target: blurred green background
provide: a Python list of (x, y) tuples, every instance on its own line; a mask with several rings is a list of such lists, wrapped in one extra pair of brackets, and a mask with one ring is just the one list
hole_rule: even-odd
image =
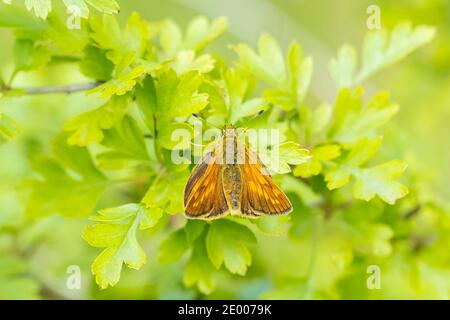
[[(119, 18), (123, 23), (132, 11), (137, 11), (148, 20), (171, 18), (184, 27), (190, 19), (200, 14), (210, 17), (227, 16), (230, 24), (229, 31), (213, 45), (212, 51), (219, 52), (231, 61), (235, 56), (228, 44), (244, 41), (254, 47), (261, 32), (271, 33), (285, 49), (293, 38), (302, 44), (305, 53), (314, 57), (315, 68), (309, 97), (310, 101), (324, 100), (333, 103), (337, 90), (328, 73), (329, 61), (343, 43), (349, 43), (360, 49), (366, 31), (367, 7), (376, 3), (381, 9), (382, 26), (389, 29), (400, 21), (409, 20), (415, 25), (426, 24), (437, 27), (437, 35), (431, 43), (370, 79), (366, 86), (369, 94), (381, 89), (390, 91), (392, 100), (400, 104), (400, 112), (388, 126), (385, 133), (382, 157), (406, 159), (414, 179), (427, 186), (427, 190), (447, 207), (450, 199), (450, 147), (450, 40), (450, 2), (445, 0), (381, 1), (328, 0), (324, 1), (279, 0), (237, 0), (219, 1), (197, 0), (162, 1), (135, 0), (119, 1), (121, 8)], [(78, 93), (71, 95), (50, 95), (0, 99), (0, 110), (15, 118), (20, 125), (20, 135), (12, 141), (0, 146), (0, 255), (15, 257), (18, 261), (1, 260), (4, 266), (0, 265), (0, 297), (37, 298), (197, 298), (195, 291), (185, 289), (180, 282), (182, 274), (180, 265), (159, 266), (155, 261), (155, 247), (162, 237), (149, 235), (144, 245), (150, 259), (141, 271), (124, 270), (119, 285), (103, 291), (97, 288), (90, 273), (90, 264), (98, 252), (87, 245), (81, 238), (81, 231), (86, 223), (84, 219), (52, 217), (32, 222), (25, 219), (20, 197), (16, 191), (22, 180), (33, 174), (28, 161), (29, 155), (49, 149), (48, 143), (69, 117), (98, 104), (97, 98)], [(329, 265), (327, 242), (318, 254), (318, 287), (334, 287), (315, 298), (448, 298), (450, 293), (450, 267), (436, 275), (432, 269), (427, 269), (428, 275), (425, 282), (418, 283), (413, 276), (420, 271), (412, 270), (395, 256), (386, 263), (382, 289), (377, 293), (361, 293), (358, 280), (349, 278), (335, 285), (337, 270)], [(284, 281), (306, 270), (311, 248), (309, 244), (288, 242), (283, 237), (261, 241), (250, 274), (244, 278), (227, 276), (220, 281), (219, 289), (210, 297), (227, 298), (258, 298), (271, 291), (274, 281)], [(16, 86), (51, 85), (83, 82), (84, 78), (75, 67), (56, 65), (40, 71), (20, 74), (14, 82)], [(8, 30), (0, 29), (0, 72), (5, 79), (13, 70), (12, 61), (13, 34)], [(70, 290), (66, 288), (67, 265), (79, 265), (82, 271), (82, 290)], [(298, 298), (302, 289), (293, 285), (268, 296)], [(259, 264), (262, 254), (271, 256), (269, 265)], [(14, 280), (4, 274), (8, 268), (14, 269)], [(450, 248), (442, 247), (443, 256)]]

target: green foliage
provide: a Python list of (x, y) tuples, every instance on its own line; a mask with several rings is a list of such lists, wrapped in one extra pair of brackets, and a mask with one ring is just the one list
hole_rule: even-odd
[(106, 248), (95, 260), (92, 265), (92, 272), (96, 277), (96, 281), (100, 287), (105, 288), (109, 285), (114, 285), (119, 281), (123, 262), (129, 267), (135, 269), (139, 269), (146, 263), (146, 255), (144, 251), (137, 241), (136, 236), (137, 229), (144, 229), (154, 227), (158, 222), (162, 215), (162, 210), (158, 208), (147, 208), (141, 204), (127, 204), (117, 207), (99, 210), (99, 216), (94, 216), (89, 218), (97, 223), (87, 227), (83, 233), (83, 237), (90, 245), (95, 247)]
[(331, 74), (339, 87), (349, 87), (362, 82), (377, 71), (394, 63), (419, 47), (432, 40), (435, 33), (435, 28), (427, 26), (420, 26), (412, 28), (410, 23), (400, 23), (388, 34), (386, 30), (378, 30), (370, 32), (366, 35), (363, 46), (361, 55), (362, 55), (361, 69), (356, 73), (357, 63), (357, 54), (353, 46), (345, 45), (339, 49), (337, 59), (333, 59), (330, 64)]
[(216, 268), (220, 268), (223, 263), (230, 272), (245, 275), (248, 266), (251, 265), (251, 254), (246, 244), (256, 243), (256, 239), (251, 231), (244, 226), (224, 220), (225, 221), (219, 221), (211, 225), (208, 231), (206, 242), (206, 246), (209, 257), (212, 263)]
[[(95, 85), (84, 99), (85, 105), (63, 117), (64, 126), (50, 144), (27, 141), (27, 152), (34, 176), (27, 176), (18, 187), (25, 211), (25, 220), (43, 222), (56, 216), (63, 221), (79, 221), (77, 235), (82, 228), (84, 256), (100, 288), (116, 287), (103, 292), (115, 292), (134, 279), (138, 292), (147, 292), (151, 282), (157, 299), (164, 297), (167, 290), (175, 297), (224, 297), (243, 298), (237, 288), (263, 285), (252, 297), (279, 298), (341, 298), (350, 296), (346, 286), (364, 273), (366, 265), (376, 263), (385, 266), (406, 264), (411, 261), (426, 266), (416, 274), (426, 274), (428, 268), (444, 272), (449, 255), (438, 248), (448, 246), (448, 210), (444, 205), (427, 197), (412, 173), (406, 171), (407, 163), (383, 149), (384, 127), (400, 109), (383, 90), (367, 99), (360, 82), (431, 40), (435, 29), (422, 26), (414, 28), (401, 23), (389, 33), (381, 31), (370, 32), (363, 45), (361, 67), (357, 72), (357, 53), (350, 45), (343, 46), (331, 63), (331, 74), (338, 84), (335, 102), (308, 99), (308, 89), (312, 78), (313, 59), (303, 55), (301, 45), (294, 40), (285, 52), (271, 35), (262, 34), (256, 50), (243, 43), (231, 46), (237, 55), (237, 61), (227, 61), (222, 53), (212, 54), (209, 45), (225, 32), (228, 24), (224, 17), (210, 21), (204, 17), (194, 18), (184, 30), (171, 20), (149, 22), (134, 12), (121, 27), (115, 15), (119, 8), (114, 0), (64, 0), (66, 6), (76, 5), (81, 8), (81, 17), (88, 19), (79, 30), (64, 29), (56, 11), (50, 14), (52, 1), (25, 1), (26, 8), (45, 20), (35, 18), (18, 5), (0, 7), (0, 25), (15, 30), (14, 64), (9, 84), (0, 83), (2, 94), (12, 94), (10, 87), (18, 73), (40, 70), (60, 60), (70, 65)], [(193, 165), (172, 162), (171, 155), (191, 149), (193, 139), (200, 136), (192, 113), (197, 113), (207, 120), (206, 126), (233, 123), (236, 127), (277, 129), (281, 139), (276, 143), (262, 139), (258, 154), (292, 202), (294, 210), (290, 215), (247, 220), (228, 217), (210, 222), (183, 219), (183, 193)], [(0, 288), (0, 296), (35, 297), (37, 284), (13, 270), (21, 270), (22, 261), (0, 260)], [(3, 145), (18, 135), (17, 126), (11, 118), (0, 112), (0, 141)], [(430, 263), (434, 258), (425, 257), (419, 261), (416, 247), (433, 235), (439, 243), (430, 245), (429, 255), (439, 256), (439, 262)], [(179, 128), (189, 133), (187, 140), (175, 138)], [(420, 209), (419, 218), (406, 218), (404, 212), (413, 212)], [(130, 273), (123, 264), (132, 269), (149, 269)], [(92, 15), (91, 7), (106, 15)], [(209, 143), (207, 137), (200, 137), (200, 143)], [(262, 110), (267, 112), (257, 117), (252, 117)], [(189, 153), (183, 160), (191, 161)]]

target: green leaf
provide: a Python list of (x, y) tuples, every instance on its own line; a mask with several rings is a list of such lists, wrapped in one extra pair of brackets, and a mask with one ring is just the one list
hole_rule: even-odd
[(14, 49), (13, 47), (14, 54), (15, 72), (23, 71), (27, 71), (37, 69), (45, 65), (50, 59), (49, 53), (47, 49), (41, 45), (37, 44), (33, 40), (29, 39), (17, 39), (14, 44)]
[(202, 49), (215, 40), (227, 30), (228, 22), (226, 18), (220, 17), (209, 22), (207, 18), (203, 16), (200, 16), (193, 19), (188, 25), (186, 33), (184, 37), (180, 28), (176, 23), (169, 19), (164, 21), (159, 39), (164, 55), (164, 59), (171, 59), (175, 57), (184, 50), (190, 51), (191, 50), (196, 53), (199, 53)]
[(186, 234), (186, 238), (189, 243), (190, 244), (191, 244), (199, 237), (200, 237), (204, 230), (206, 226), (206, 222), (198, 220), (187, 220), (184, 229)]
[(373, 32), (369, 32), (364, 41), (362, 57), (362, 68), (356, 77), (356, 83), (359, 83), (378, 70), (384, 67), (391, 65), (419, 47), (431, 41), (435, 33), (435, 28), (427, 26), (420, 26), (412, 28), (410, 23), (401, 23), (396, 25), (390, 34), (389, 39), (387, 39), (387, 32), (383, 30), (378, 30)]
[(123, 95), (132, 90), (136, 84), (139, 78), (147, 72), (144, 66), (140, 65), (134, 67), (129, 70), (125, 71), (118, 76), (111, 80), (86, 92), (88, 94), (92, 94), (99, 93), (99, 98), (109, 98), (114, 95)]
[(290, 165), (298, 165), (303, 163), (310, 159), (309, 150), (300, 148), (298, 144), (291, 141), (287, 141), (278, 145), (272, 146), (271, 150), (259, 152), (259, 156), (270, 172), (278, 173), (280, 174), (289, 173), (291, 170)]
[(324, 179), (327, 183), (327, 187), (331, 190), (343, 187), (345, 185), (350, 181), (350, 177), (351, 175), (349, 171), (345, 168), (341, 167), (331, 171), (326, 174)]
[(362, 108), (360, 92), (358, 89), (350, 95), (344, 88), (339, 95), (335, 106), (336, 118), (334, 125), (330, 131), (331, 138), (345, 145), (352, 145), (362, 138), (369, 138), (377, 135), (377, 129), (386, 123), (398, 112), (399, 108), (397, 104), (394, 104), (389, 101), (389, 94), (386, 92), (379, 93), (370, 100), (365, 108)]
[(330, 144), (328, 145), (322, 145), (312, 150), (311, 154), (311, 158), (307, 161), (296, 166), (292, 173), (296, 176), (300, 176), (304, 178), (319, 174), (322, 170), (322, 161), (327, 161), (332, 160), (340, 156), (340, 146), (335, 144)]
[(308, 90), (312, 74), (313, 66), (312, 59), (309, 57), (303, 59), (300, 46), (297, 42), (293, 42), (290, 47), (287, 54), (287, 63), (285, 63), (282, 52), (277, 42), (270, 35), (264, 34), (260, 37), (258, 46), (259, 52), (254, 52), (251, 48), (244, 44), (239, 44), (233, 47), (239, 56), (239, 63), (247, 70), (256, 77), (275, 87), (264, 90), (263, 97), (269, 102), (280, 107), (284, 110), (290, 110), (296, 107), (302, 103)]
[(125, 110), (129, 103), (129, 98), (125, 96), (118, 97), (114, 96), (107, 103), (96, 109), (83, 113), (72, 118), (65, 124), (64, 129), (66, 131), (73, 132), (69, 137), (67, 141), (69, 145), (85, 146), (93, 142), (97, 143), (102, 141), (104, 136), (103, 130), (112, 128), (114, 124), (118, 123), (124, 115)]
[(183, 35), (181, 30), (177, 24), (169, 19), (164, 21), (164, 24), (160, 36), (160, 44), (164, 53), (165, 53), (165, 58), (169, 59), (175, 57), (178, 52), (182, 49)]
[(97, 154), (97, 159), (101, 167), (112, 170), (127, 168), (137, 163), (149, 161), (149, 157), (144, 140), (144, 134), (137, 125), (135, 120), (129, 116), (125, 116), (120, 123), (116, 125), (116, 127), (104, 131), (104, 139), (102, 140), (102, 144), (111, 150)]
[(183, 282), (186, 287), (190, 287), (196, 285), (199, 291), (205, 294), (209, 294), (214, 291), (216, 283), (215, 284), (214, 273), (215, 271), (213, 266), (208, 258), (208, 254), (205, 245), (205, 237), (203, 236), (197, 239), (194, 244), (190, 258), (184, 270), (183, 278)]
[(183, 229), (179, 229), (168, 236), (162, 243), (159, 249), (158, 260), (161, 264), (165, 264), (173, 262), (180, 259), (184, 255), (188, 249), (188, 244), (185, 233)]
[(223, 263), (230, 272), (245, 276), (248, 266), (251, 266), (251, 253), (246, 245), (256, 243), (256, 239), (253, 233), (248, 228), (241, 224), (225, 220), (219, 220), (212, 223), (210, 226), (206, 240), (206, 246), (209, 258), (214, 266), (218, 269)]
[(104, 51), (96, 47), (92, 46), (87, 46), (84, 50), (85, 57), (81, 60), (79, 65), (82, 73), (88, 77), (100, 81), (106, 81), (111, 79), (114, 67), (113, 63), (109, 60), (107, 58)]
[(171, 150), (189, 149), (191, 146), (191, 141), (194, 135), (193, 127), (186, 123), (179, 123), (175, 122), (173, 123), (169, 123), (161, 128), (159, 131), (158, 140), (160, 141), (160, 145), (164, 148)]
[(16, 123), (13, 119), (1, 112), (0, 113), (0, 144), (9, 141), (15, 137), (18, 133), (18, 127)]
[(189, 72), (178, 77), (172, 69), (160, 75), (160, 80), (156, 87), (157, 99), (157, 114), (159, 115), (159, 119), (168, 120), (176, 117), (187, 116), (200, 111), (207, 105), (207, 95), (198, 93), (196, 92), (202, 81), (201, 75), (197, 72)]
[(185, 168), (183, 170), (179, 171), (174, 170), (163, 176), (159, 179), (152, 183), (142, 201), (149, 206), (158, 206), (162, 208), (169, 214), (179, 214), (184, 212), (183, 195), (185, 186), (190, 175), (190, 171)]
[(31, 11), (33, 10), (35, 15), (40, 18), (45, 19), (47, 18), (49, 12), (51, 11), (52, 7), (51, 0), (25, 0), (25, 5), (27, 9), (27, 10)]
[(278, 44), (274, 38), (268, 34), (265, 33), (260, 36), (258, 44), (258, 52), (256, 52), (246, 44), (238, 44), (232, 47), (239, 56), (239, 63), (258, 78), (263, 80), (268, 83), (277, 87), (283, 87), (287, 81), (286, 68), (284, 61), (283, 54)]
[(289, 80), (294, 99), (293, 100), (300, 103), (304, 100), (309, 87), (312, 75), (313, 69), (313, 62), (311, 56), (303, 59), (300, 45), (296, 42), (293, 42), (289, 48), (287, 56), (289, 76)]
[(208, 20), (205, 16), (200, 16), (193, 19), (189, 24), (187, 28), (186, 35), (184, 42), (184, 47), (186, 48), (193, 49), (197, 52), (201, 50), (220, 36), (225, 32), (228, 27), (228, 20), (224, 17), (220, 17), (215, 19), (210, 22)]
[(215, 60), (208, 54), (204, 54), (196, 57), (194, 50), (185, 50), (178, 53), (175, 60), (171, 65), (178, 74), (182, 74), (191, 71), (197, 71), (200, 73), (207, 73), (214, 69)]
[(356, 68), (357, 62), (357, 55), (356, 51), (353, 47), (348, 45), (344, 45), (339, 49), (337, 59), (332, 59), (330, 66), (330, 71), (333, 78), (340, 88), (347, 87), (347, 88), (351, 87), (353, 83), (353, 79)]
[(375, 154), (380, 146), (382, 139), (378, 137), (373, 139), (362, 139), (354, 146), (339, 166), (327, 172), (325, 176), (325, 181), (327, 182), (327, 186), (330, 190), (342, 187), (350, 181), (350, 177), (354, 176), (355, 182), (353, 192), (355, 198), (368, 201), (377, 195), (383, 200), (390, 204), (394, 204), (396, 200), (405, 196), (408, 192), (408, 188), (395, 180), (404, 172), (407, 166), (405, 162), (398, 160), (393, 160), (373, 167), (365, 168), (360, 167), (368, 162)]
[(379, 149), (381, 145), (382, 137), (375, 137), (377, 138), (369, 139), (365, 138), (357, 142), (355, 146), (351, 150), (345, 159), (345, 163), (351, 166), (360, 166), (364, 164), (372, 158), (376, 154)]
[(406, 170), (407, 166), (405, 162), (398, 160), (392, 160), (385, 163), (370, 168), (359, 170), (355, 175), (356, 180), (354, 188), (354, 194), (356, 198), (368, 201), (372, 199), (377, 194), (381, 199), (390, 204), (394, 204), (396, 200), (401, 198), (408, 194), (408, 188), (395, 180), (397, 178)]
[[(152, 213), (150, 209), (141, 204), (128, 204), (117, 207), (99, 210), (99, 215), (91, 219), (99, 223), (86, 227), (82, 235), (84, 240), (94, 247), (105, 248), (94, 261), (91, 268), (93, 274), (95, 275), (97, 284), (102, 288), (113, 286), (119, 281), (123, 263), (127, 264), (128, 268), (139, 269), (146, 263), (146, 254), (138, 242), (136, 237), (136, 233), (140, 224), (144, 221), (144, 227), (154, 226), (162, 215)], [(150, 216), (153, 220), (151, 224), (147, 223)]]
[(254, 115), (261, 111), (265, 111), (267, 108), (267, 106), (264, 106), (264, 100), (261, 98), (253, 98), (255, 99), (250, 99), (246, 101), (238, 106), (233, 107), (231, 117), (231, 123), (235, 123), (242, 118), (252, 115)]
[(355, 74), (357, 60), (357, 56), (354, 48), (350, 46), (345, 45), (339, 49), (337, 59), (333, 59), (330, 64), (330, 70), (332, 76), (340, 88), (353, 86), (359, 84), (378, 71), (396, 62), (433, 39), (436, 30), (432, 27), (426, 26), (418, 26), (413, 29), (410, 23), (398, 23), (389, 34), (386, 30), (379, 30), (369, 31), (366, 35), (362, 51), (362, 65), (360, 70)]

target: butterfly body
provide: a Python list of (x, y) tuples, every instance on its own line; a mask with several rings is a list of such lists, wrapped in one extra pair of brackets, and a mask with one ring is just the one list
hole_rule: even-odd
[(254, 218), (262, 215), (281, 214), (292, 212), (292, 207), (288, 199), (275, 183), (265, 167), (254, 153), (242, 142), (236, 129), (230, 126), (225, 126), (222, 132), (222, 137), (212, 152), (208, 153), (199, 163), (194, 170), (186, 186), (184, 195), (185, 213), (189, 218), (208, 219), (219, 218), (227, 214)]

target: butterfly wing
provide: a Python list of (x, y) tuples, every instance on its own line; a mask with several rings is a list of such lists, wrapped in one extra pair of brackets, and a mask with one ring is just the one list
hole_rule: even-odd
[(264, 214), (268, 215), (285, 214), (292, 211), (292, 206), (289, 200), (282, 190), (275, 184), (267, 169), (258, 158), (259, 157), (245, 146), (245, 163), (240, 165), (242, 177), (242, 185), (241, 210), (243, 215), (256, 217)]
[(187, 216), (191, 218), (208, 219), (212, 219), (220, 217), (228, 211), (228, 206), (223, 191), (222, 182), (221, 165), (215, 162), (216, 157), (215, 153), (212, 152), (207, 154), (199, 164), (195, 168), (185, 187), (184, 200), (186, 217)]

